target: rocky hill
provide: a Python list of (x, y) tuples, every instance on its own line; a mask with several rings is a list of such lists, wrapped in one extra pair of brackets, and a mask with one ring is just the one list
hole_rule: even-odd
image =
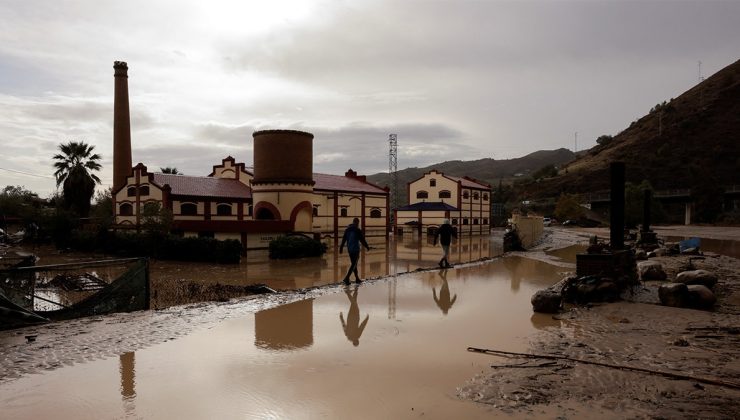
[(740, 61), (736, 61), (678, 97), (656, 105), (649, 113), (612, 138), (604, 137), (602, 143), (583, 153), (579, 153), (575, 160), (562, 167), (557, 176), (522, 186), (519, 196), (533, 199), (558, 196), (561, 192), (582, 193), (609, 189), (608, 167), (611, 161), (623, 161), (626, 165), (626, 177), (629, 182), (639, 183), (646, 179), (656, 189), (690, 188), (694, 191), (720, 188), (740, 184)]

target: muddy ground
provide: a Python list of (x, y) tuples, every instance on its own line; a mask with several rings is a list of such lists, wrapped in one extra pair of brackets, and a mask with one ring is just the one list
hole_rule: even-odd
[[(690, 376), (697, 380), (672, 379), (661, 375), (560, 360), (506, 358), (481, 354), (491, 360), (492, 370), (479, 375), (459, 389), (459, 396), (498, 409), (501, 413), (516, 417), (603, 418), (738, 418), (740, 411), (740, 259), (708, 254), (704, 259), (690, 261), (696, 268), (714, 271), (720, 278), (715, 290), (719, 302), (713, 312), (660, 306), (657, 297), (658, 282), (645, 283), (625, 295), (621, 302), (567, 308), (564, 312), (552, 317), (561, 325), (544, 329), (531, 339), (530, 353), (566, 356), (572, 358)], [(584, 240), (585, 235), (601, 232), (553, 229), (530, 256), (540, 259), (550, 259), (542, 250)], [(689, 256), (655, 257), (664, 267), (669, 279), (689, 264)], [(738, 229), (734, 229), (734, 235), (721, 228), (722, 239), (738, 239)], [(728, 383), (724, 386), (705, 383), (701, 379)]]

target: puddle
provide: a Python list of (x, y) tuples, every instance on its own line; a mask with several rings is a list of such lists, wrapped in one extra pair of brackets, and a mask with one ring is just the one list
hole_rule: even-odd
[[(700, 238), (701, 242), (700, 248), (702, 251), (706, 251), (728, 256), (731, 257), (740, 259), (740, 241), (721, 239)], [(687, 236), (685, 237), (681, 236), (667, 236), (664, 238), (666, 242), (678, 242), (692, 237)]]
[[(446, 270), (412, 273), (381, 281), (352, 286), (341, 291), (230, 319), (174, 340), (115, 357), (69, 366), (19, 379), (0, 385), (0, 405), (6, 418), (96, 419), (101, 418), (386, 418), (424, 417), (439, 418), (489, 418), (496, 413), (489, 408), (456, 399), (456, 388), (494, 362), (490, 357), (467, 352), (467, 346), (484, 347), (510, 351), (524, 351), (534, 330), (557, 324), (549, 317), (532, 315), (529, 300), (533, 292), (559, 280), (561, 268), (520, 257), (510, 257), (486, 263)], [(439, 249), (429, 248), (429, 259), (437, 259)]]
[(546, 254), (560, 259), (566, 262), (574, 264), (576, 263), (576, 254), (585, 253), (588, 246), (580, 244), (575, 244), (567, 247), (556, 249), (546, 251)]

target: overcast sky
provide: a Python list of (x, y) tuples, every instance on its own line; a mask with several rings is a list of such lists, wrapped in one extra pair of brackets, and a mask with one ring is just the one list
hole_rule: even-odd
[(388, 170), (388, 134), (398, 133), (398, 169), (456, 159), (513, 158), (541, 149), (574, 148), (577, 131), (579, 149), (591, 147), (600, 134), (616, 134), (659, 102), (680, 95), (698, 82), (740, 58), (740, 1), (376, 1), (243, 0), (225, 1), (126, 1), (0, 0), (0, 185), (23, 185), (45, 196), (55, 189), (51, 157), (60, 142), (84, 139), (103, 156), (102, 185), (110, 186), (112, 175), (113, 60), (128, 61), (133, 160), (154, 169), (172, 165), (189, 175), (205, 175), (227, 154), (252, 165), (252, 132), (259, 129), (299, 129), (314, 133), (314, 171), (341, 174), (350, 167), (367, 175)]

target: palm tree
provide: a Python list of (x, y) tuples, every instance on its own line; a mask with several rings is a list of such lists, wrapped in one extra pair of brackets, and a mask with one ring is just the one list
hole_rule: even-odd
[(55, 171), (57, 186), (63, 185), (63, 207), (72, 210), (82, 217), (88, 217), (90, 209), (90, 201), (94, 193), (96, 183), (101, 184), (100, 179), (91, 171), (97, 171), (101, 169), (100, 160), (101, 156), (93, 152), (94, 147), (83, 142), (71, 141), (65, 144), (59, 144), (59, 150), (63, 153), (53, 155)]
[(182, 173), (175, 167), (163, 167), (165, 168), (160, 167), (160, 169), (161, 173), (165, 174), (169, 174), (182, 175)]

